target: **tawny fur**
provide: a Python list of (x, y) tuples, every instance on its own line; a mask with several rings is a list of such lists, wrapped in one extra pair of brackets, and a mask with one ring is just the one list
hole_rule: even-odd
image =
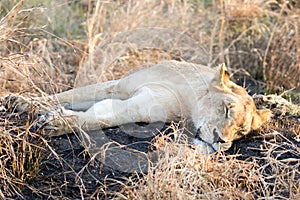
[(224, 64), (215, 68), (211, 68), (201, 65), (184, 62), (168, 61), (153, 66), (134, 73), (119, 80), (115, 80), (74, 89), (61, 93), (55, 95), (51, 97), (56, 100), (65, 108), (62, 113), (70, 126), (64, 126), (54, 120), (48, 124), (56, 129), (50, 134), (55, 135), (61, 135), (71, 132), (73, 128), (79, 127), (84, 130), (93, 130), (116, 126), (123, 124), (134, 122), (145, 122), (149, 123), (158, 121), (167, 122), (176, 121), (183, 119), (191, 119), (200, 138), (195, 143), (210, 149), (209, 151), (216, 151), (220, 149), (226, 150), (230, 147), (233, 141), (249, 133), (250, 130), (259, 128), (265, 122), (269, 120), (272, 114), (269, 110), (257, 110), (252, 99), (243, 88), (237, 85), (229, 80), (229, 74)]

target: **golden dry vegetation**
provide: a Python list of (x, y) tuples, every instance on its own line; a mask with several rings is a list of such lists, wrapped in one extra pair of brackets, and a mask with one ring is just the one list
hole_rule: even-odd
[[(103, 199), (107, 198), (126, 199), (300, 199), (300, 114), (299, 110), (300, 94), (300, 3), (296, 0), (285, 1), (281, 0), (185, 0), (145, 1), (132, 0), (128, 1), (64, 0), (1, 0), (0, 6), (0, 94), (2, 102), (0, 107), (0, 199)], [(3, 99), (5, 95), (11, 94), (29, 97), (40, 96), (64, 91), (73, 87), (119, 78), (139, 68), (146, 67), (151, 64), (170, 59), (183, 60), (213, 66), (224, 61), (230, 69), (235, 80), (246, 87), (250, 94), (279, 94), (274, 96), (254, 97), (258, 106), (271, 108), (275, 115), (271, 122), (249, 136), (236, 143), (229, 152), (221, 152), (203, 157), (187, 143), (180, 128), (172, 126), (171, 133), (177, 137), (171, 139), (168, 134), (155, 139), (153, 143), (158, 152), (158, 163), (150, 169), (147, 174), (126, 174), (112, 172), (95, 163), (77, 147), (80, 143), (70, 136), (61, 139), (70, 145), (71, 162), (67, 162), (68, 156), (53, 148), (53, 142), (59, 146), (60, 139), (46, 138), (41, 135), (43, 128), (36, 125), (39, 117), (33, 104), (31, 112), (17, 113), (12, 103), (14, 99)], [(59, 176), (59, 171), (62, 175), (61, 181), (56, 181), (55, 176)], [(92, 178), (87, 178), (87, 174), (92, 174)]]

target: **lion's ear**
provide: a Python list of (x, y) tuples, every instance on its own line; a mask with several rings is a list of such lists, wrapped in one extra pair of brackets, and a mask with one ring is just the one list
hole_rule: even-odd
[(273, 115), (272, 112), (268, 109), (260, 109), (262, 110), (257, 110), (253, 117), (252, 121), (251, 128), (254, 130), (258, 129), (262, 124), (270, 120)]
[(217, 72), (218, 72), (212, 82), (212, 86), (222, 89), (230, 87), (231, 85), (229, 78), (230, 78), (229, 73), (225, 64), (224, 63), (220, 64), (217, 68), (218, 68)]

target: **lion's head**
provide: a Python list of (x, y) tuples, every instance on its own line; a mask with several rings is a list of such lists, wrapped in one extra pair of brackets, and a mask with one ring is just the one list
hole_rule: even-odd
[(237, 85), (229, 80), (229, 74), (227, 69), (224, 64), (223, 64), (218, 67), (215, 77), (210, 84), (207, 95), (199, 100), (197, 108), (197, 117), (193, 117), (194, 123), (197, 129), (197, 138), (194, 144), (200, 144), (206, 146), (209, 152), (219, 151), (219, 149), (226, 150), (230, 148), (233, 141), (239, 139), (247, 134), (252, 130), (258, 129), (262, 124), (270, 119), (272, 115), (270, 110), (266, 109), (258, 110), (255, 105), (252, 98), (248, 94), (245, 89)]

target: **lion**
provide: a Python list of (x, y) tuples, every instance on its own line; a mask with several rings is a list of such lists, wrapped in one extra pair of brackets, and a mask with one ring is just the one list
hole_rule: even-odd
[(46, 115), (48, 126), (53, 130), (49, 133), (52, 137), (70, 133), (79, 128), (85, 131), (101, 129), (117, 126), (124, 124), (138, 122), (152, 123), (153, 122), (167, 122), (178, 121), (182, 119), (190, 119), (194, 126), (195, 137), (193, 141), (194, 145), (200, 145), (206, 148), (208, 152), (212, 152), (229, 149), (234, 141), (246, 135), (252, 130), (258, 129), (263, 123), (268, 121), (272, 115), (270, 110), (266, 109), (257, 109), (252, 99), (243, 87), (239, 86), (232, 82), (225, 64), (212, 68), (203, 65), (176, 61), (166, 61), (133, 73), (120, 79), (86, 86), (53, 95), (51, 99), (57, 100), (62, 107), (61, 113), (69, 125), (63, 125), (58, 119), (57, 114)]

